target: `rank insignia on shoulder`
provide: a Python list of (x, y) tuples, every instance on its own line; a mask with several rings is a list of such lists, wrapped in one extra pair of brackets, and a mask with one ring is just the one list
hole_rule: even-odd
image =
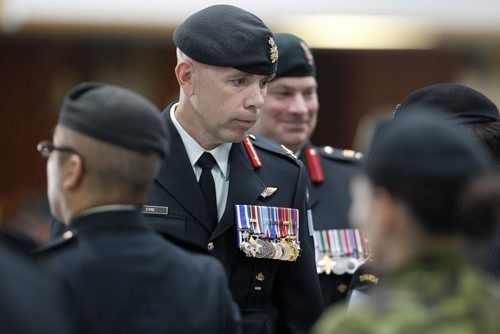
[(59, 237), (55, 239), (48, 242), (47, 244), (43, 245), (36, 250), (37, 253), (43, 253), (54, 249), (67, 244), (71, 241), (76, 239), (77, 234), (71, 230), (67, 230)]
[[(246, 137), (243, 141), (244, 146), (252, 164), (253, 168), (261, 168), (263, 165), (261, 160), (256, 151), (254, 146), (249, 137)], [(253, 138), (255, 141), (255, 136), (251, 135), (253, 136), (252, 140)]]
[(315, 149), (311, 147), (311, 148), (307, 149), (306, 152), (306, 158), (310, 176), (311, 181), (316, 184), (322, 183), (325, 179), (320, 155), (318, 153)]
[(272, 259), (286, 261), (296, 261), (300, 253), (299, 230), (299, 210), (290, 208), (273, 207), (250, 205), (235, 205), (239, 247), (248, 257)]
[(73, 238), (74, 237), (74, 233), (71, 231), (67, 231), (63, 233), (62, 237), (64, 240), (68, 240)]
[(379, 279), (376, 275), (370, 274), (361, 274), (359, 278), (360, 282), (368, 282), (373, 284), (374, 285), (378, 284)]
[(356, 151), (346, 149), (342, 151), (342, 155), (347, 158), (351, 158), (360, 159), (364, 156), (363, 155), (361, 152), (354, 152)]
[(259, 196), (260, 199), (265, 200), (269, 199), (278, 189), (278, 187), (266, 187)]
[(294, 153), (293, 151), (292, 151), (284, 145), (282, 143), (281, 146), (286, 153), (292, 157), (296, 159), (297, 159), (297, 158)]
[(325, 153), (330, 155), (333, 154), (334, 150), (334, 148), (330, 146), (325, 146), (323, 149), (323, 150)]

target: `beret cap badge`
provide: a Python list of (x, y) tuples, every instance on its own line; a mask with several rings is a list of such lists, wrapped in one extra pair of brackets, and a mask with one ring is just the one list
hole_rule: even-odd
[(269, 37), (268, 43), (270, 47), (270, 59), (273, 64), (278, 61), (278, 50), (275, 42), (273, 38), (274, 37)]
[(309, 65), (313, 65), (314, 63), (313, 55), (308, 47), (305, 43), (306, 42), (301, 41), (300, 44), (301, 48), (303, 49), (305, 58), (307, 61)]

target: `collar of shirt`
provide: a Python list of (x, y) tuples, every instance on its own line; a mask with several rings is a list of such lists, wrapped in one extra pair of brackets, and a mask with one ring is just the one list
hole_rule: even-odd
[(130, 204), (111, 204), (107, 205), (103, 205), (90, 208), (83, 211), (77, 214), (72, 220), (74, 220), (77, 218), (81, 218), (81, 217), (97, 213), (112, 211), (118, 211), (129, 210), (131, 211), (138, 210), (138, 206)]
[[(179, 134), (183, 142), (187, 152), (191, 165), (193, 169), (197, 168), (196, 163), (200, 157), (206, 150), (195, 141), (182, 126), (178, 121), (175, 116), (175, 111), (178, 105), (178, 102), (171, 107), (170, 114), (171, 119)], [(209, 151), (213, 156), (216, 160), (218, 169), (224, 179), (227, 179), (229, 174), (229, 168), (228, 159), (230, 150), (232, 146), (232, 143), (224, 143)]]

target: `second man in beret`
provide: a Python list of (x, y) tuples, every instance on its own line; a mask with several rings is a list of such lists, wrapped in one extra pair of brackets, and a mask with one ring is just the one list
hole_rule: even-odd
[(286, 33), (276, 33), (275, 38), (280, 54), (276, 76), (270, 83), (263, 107), (261, 116), (251, 131), (291, 148), (304, 164), (311, 184), (309, 204), (312, 210), (317, 267), (324, 301), (326, 305), (345, 299), (352, 273), (363, 260), (363, 246), (355, 240), (361, 241), (362, 235), (358, 230), (350, 229), (347, 216), (350, 204), (348, 186), (351, 176), (357, 169), (357, 164), (361, 154), (328, 146), (323, 147), (313, 146), (310, 139), (316, 127), (319, 105), (317, 92), (316, 69), (312, 53), (304, 41), (297, 36)]

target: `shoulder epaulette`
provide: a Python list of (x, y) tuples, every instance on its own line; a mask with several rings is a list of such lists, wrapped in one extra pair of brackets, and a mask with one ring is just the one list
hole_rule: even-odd
[(360, 283), (367, 284), (367, 283), (375, 285), (377, 285), (379, 281), (379, 277), (373, 274), (368, 274), (367, 273), (360, 275), (359, 278)]
[(357, 162), (364, 158), (362, 153), (347, 149), (342, 149), (334, 148), (330, 146), (325, 146), (323, 147), (319, 147), (317, 150), (321, 156), (326, 158), (338, 160)]
[(75, 240), (76, 240), (76, 235), (73, 231), (69, 230), (61, 234), (63, 235), (59, 237), (50, 241), (45, 245), (44, 245), (37, 249), (37, 253), (43, 253), (64, 246), (62, 245), (67, 245), (71, 243)]
[(297, 159), (291, 150), (282, 145), (280, 146), (273, 142), (265, 138), (251, 134), (247, 137), (250, 138), (253, 145), (258, 148), (266, 151), (275, 153), (282, 156), (286, 157), (297, 162)]

